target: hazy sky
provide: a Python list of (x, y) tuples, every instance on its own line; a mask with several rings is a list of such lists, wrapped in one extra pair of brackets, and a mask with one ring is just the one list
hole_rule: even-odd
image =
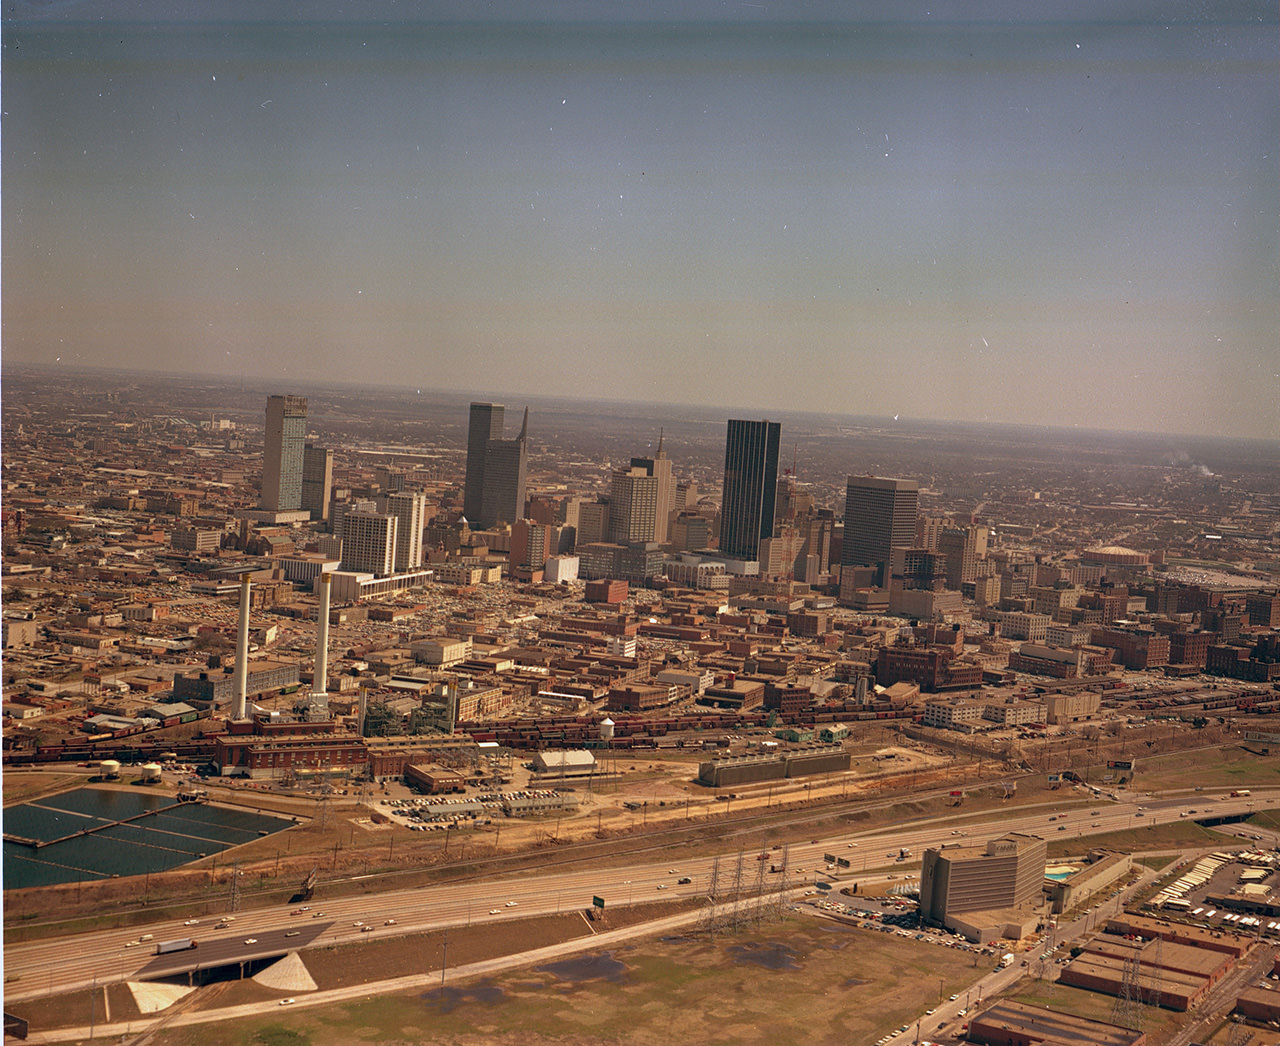
[(1280, 437), (1280, 29), (1275, 0), (1252, 2), (832, 2), (458, 2), (6, 2), (3, 47), (3, 360), (78, 363), (277, 379), (396, 382), (503, 397), (557, 393), (725, 405), (726, 411), (786, 409)]

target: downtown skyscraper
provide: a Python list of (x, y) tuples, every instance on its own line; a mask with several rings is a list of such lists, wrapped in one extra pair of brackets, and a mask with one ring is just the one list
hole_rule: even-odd
[(758, 560), (761, 539), (772, 537), (774, 531), (781, 423), (730, 419), (727, 430), (719, 548), (722, 554), (735, 559)]
[(505, 407), (499, 404), (473, 402), (470, 406), (464, 496), (464, 515), (473, 526), (485, 528), (501, 523), (513, 523), (523, 517), (526, 497), (528, 408), (524, 412), (523, 423), (519, 435), (513, 439), (502, 439)]
[(875, 570), (873, 584), (877, 587), (888, 587), (893, 548), (898, 547), (912, 547), (915, 543), (919, 488), (917, 480), (850, 476), (847, 481), (844, 527), (841, 561), (842, 567), (869, 567)]
[(273, 395), (268, 398), (266, 409), (261, 504), (262, 508), (274, 511), (295, 511), (302, 507), (305, 442), (307, 419), (307, 401), (305, 397), (290, 395)]

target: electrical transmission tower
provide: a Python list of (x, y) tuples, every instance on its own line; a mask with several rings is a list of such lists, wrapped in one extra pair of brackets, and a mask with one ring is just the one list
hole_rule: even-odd
[(740, 930), (742, 917), (744, 857), (744, 853), (740, 848), (735, 864), (732, 885), (732, 906), (730, 918), (730, 926), (735, 933)]
[(233, 864), (231, 875), (227, 907), (227, 911), (233, 913), (239, 911), (240, 905), (240, 879), (239, 862), (237, 859)]
[(1227, 1042), (1227, 1046), (1247, 1046), (1254, 1039), (1254, 1033), (1242, 1022), (1232, 1023)]
[(1152, 954), (1148, 962), (1150, 985), (1147, 994), (1146, 1002), (1150, 1006), (1157, 1008), (1161, 1005), (1161, 980), (1163, 967), (1162, 950), (1163, 937), (1156, 936), (1152, 944), (1148, 946)]
[(766, 867), (766, 860), (756, 860), (757, 867), (756, 880), (754, 888), (754, 899), (752, 920), (755, 925), (761, 925), (765, 919)]
[(1142, 1020), (1139, 979), (1140, 975), (1140, 960), (1135, 954), (1126, 959), (1123, 971), (1121, 990), (1114, 1005), (1112, 1013), (1112, 1024), (1132, 1030), (1139, 1030)]
[(717, 907), (720, 902), (720, 859), (717, 855), (713, 860), (708, 884), (707, 905), (699, 922), (699, 931), (705, 934), (714, 942), (717, 928)]

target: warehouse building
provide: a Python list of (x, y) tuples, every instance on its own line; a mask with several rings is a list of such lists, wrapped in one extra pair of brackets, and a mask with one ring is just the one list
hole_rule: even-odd
[(791, 752), (766, 755), (752, 755), (712, 760), (699, 764), (698, 783), (713, 788), (733, 787), (757, 782), (799, 778), (816, 774), (847, 771), (851, 765), (849, 753), (836, 744)]
[(532, 770), (540, 777), (588, 777), (596, 771), (596, 761), (594, 756), (589, 750), (551, 750), (535, 752), (532, 761)]
[(1082, 953), (1063, 968), (1060, 974), (1059, 983), (1119, 997), (1129, 990), (1139, 1002), (1183, 1013), (1199, 1003), (1210, 989), (1231, 966), (1231, 958), (1225, 954), (1162, 941), (1127, 940), (1122, 937), (1102, 935), (1090, 942)]
[(1051, 1043), (1055, 1046), (1145, 1046), (1147, 1039), (1145, 1033), (1059, 1011), (1011, 1001), (1002, 1000), (991, 1005), (970, 1022), (967, 1041), (992, 1046), (1036, 1046), (1041, 1043)]

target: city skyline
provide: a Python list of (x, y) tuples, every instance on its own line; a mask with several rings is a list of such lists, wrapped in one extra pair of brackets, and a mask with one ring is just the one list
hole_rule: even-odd
[(1268, 438), (1280, 437), (1275, 156), (1280, 145), (1275, 8), (1245, 3), (1226, 15), (1132, 3), (1046, 15), (1001, 3), (928, 5), (888, 18), (874, 5), (808, 5), (799, 9), (654, 4), (621, 20), (587, 5), (490, 6), (482, 16), (461, 5), (425, 4), (414, 18), (374, 3), (357, 18), (325, 4), (277, 23), (231, 1), (197, 12), (142, 1), (123, 19), (112, 4), (14, 5), (7, 20), (4, 180), (5, 364), (104, 366), (238, 376), (285, 386), (299, 378), (470, 390), (483, 372), (492, 400), (562, 394), (723, 406), (739, 416), (784, 411)]

